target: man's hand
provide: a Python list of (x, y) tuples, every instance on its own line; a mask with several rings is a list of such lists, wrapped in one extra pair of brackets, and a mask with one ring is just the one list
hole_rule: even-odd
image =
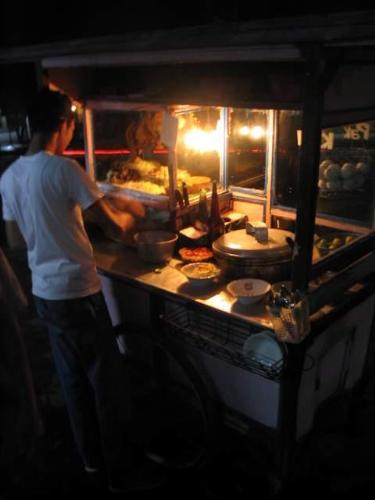
[(135, 217), (140, 218), (145, 218), (146, 210), (143, 204), (137, 200), (129, 198), (126, 198), (122, 196), (107, 195), (106, 198), (113, 207), (120, 211), (127, 212)]
[(134, 227), (135, 219), (132, 214), (120, 211), (111, 204), (106, 199), (101, 198), (85, 210), (84, 213), (88, 220), (98, 224), (108, 236), (121, 240), (125, 238), (126, 234)]

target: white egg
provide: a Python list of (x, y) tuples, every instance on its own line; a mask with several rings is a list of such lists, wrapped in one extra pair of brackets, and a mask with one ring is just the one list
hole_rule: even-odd
[(339, 180), (337, 180), (327, 181), (326, 186), (327, 190), (334, 191), (340, 191), (342, 188), (342, 182)]
[(343, 189), (347, 191), (351, 191), (356, 189), (357, 188), (357, 184), (354, 178), (350, 178), (352, 179), (345, 179), (343, 182)]
[(331, 163), (326, 169), (324, 173), (324, 177), (329, 181), (333, 181), (340, 180), (341, 178), (341, 170), (339, 165), (337, 164)]
[(353, 164), (349, 163), (344, 163), (341, 168), (341, 174), (342, 178), (346, 179), (350, 179), (351, 178), (355, 175), (356, 171), (356, 167)]
[(357, 172), (361, 173), (362, 175), (367, 176), (370, 172), (371, 169), (369, 163), (363, 162), (358, 162), (355, 167)]

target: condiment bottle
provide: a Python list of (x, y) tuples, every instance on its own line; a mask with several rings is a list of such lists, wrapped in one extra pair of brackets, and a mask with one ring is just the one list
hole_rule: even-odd
[(218, 238), (225, 232), (225, 225), (223, 220), (221, 217), (220, 212), (219, 201), (217, 191), (217, 182), (213, 180), (212, 189), (211, 211), (208, 223), (209, 229), (209, 240), (211, 245)]
[(200, 190), (199, 199), (198, 211), (194, 225), (197, 229), (202, 231), (207, 232), (209, 228), (209, 218), (207, 206), (207, 202), (206, 191), (203, 189)]

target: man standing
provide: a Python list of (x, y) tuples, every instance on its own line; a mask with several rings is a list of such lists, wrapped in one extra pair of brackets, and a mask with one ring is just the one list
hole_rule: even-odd
[(130, 489), (147, 489), (157, 485), (158, 479), (152, 476), (140, 477), (134, 470), (134, 448), (128, 442), (127, 430), (130, 417), (129, 393), (123, 366), (104, 301), (94, 261), (92, 248), (83, 223), (82, 211), (120, 239), (134, 225), (135, 217), (144, 215), (143, 206), (137, 202), (128, 203), (128, 212), (120, 211), (110, 204), (77, 162), (61, 156), (73, 137), (74, 121), (70, 99), (62, 93), (43, 89), (37, 97), (29, 115), (33, 135), (27, 152), (8, 167), (1, 179), (0, 184), (8, 244), (15, 248), (23, 238), (27, 247), (28, 262), (32, 277), (32, 291), (39, 316), (46, 322), (56, 368), (62, 388), (76, 444), (87, 473), (99, 468), (103, 455), (109, 476), (110, 489), (114, 492)]

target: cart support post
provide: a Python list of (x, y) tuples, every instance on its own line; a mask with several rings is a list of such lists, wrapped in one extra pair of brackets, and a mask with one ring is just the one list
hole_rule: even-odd
[(313, 240), (318, 189), (319, 165), (321, 134), (322, 113), (324, 98), (324, 75), (325, 63), (319, 46), (313, 46), (303, 50), (306, 60), (305, 85), (304, 94), (302, 132), (302, 140), (301, 159), (298, 172), (297, 185), (297, 212), (295, 242), (292, 260), (292, 289), (303, 291), (307, 290), (312, 259)]

